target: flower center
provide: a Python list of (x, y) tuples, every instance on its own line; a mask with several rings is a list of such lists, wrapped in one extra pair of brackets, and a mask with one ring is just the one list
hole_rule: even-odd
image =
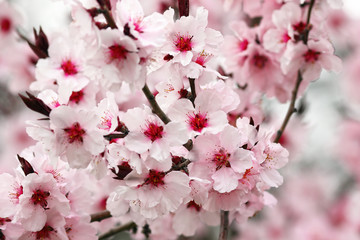
[(188, 118), (188, 122), (192, 130), (193, 129), (194, 131), (201, 132), (202, 130), (202, 129), (208, 126), (208, 118), (206, 118), (206, 114), (207, 113), (203, 114), (199, 112), (200, 113), (195, 114), (194, 112), (191, 116), (189, 113)]
[(284, 33), (281, 38), (281, 42), (284, 43), (286, 43), (291, 39), (289, 35), (287, 34), (289, 33)]
[(38, 189), (34, 191), (32, 196), (31, 199), (34, 205), (36, 205), (38, 204), (45, 209), (47, 209), (46, 208), (48, 204), (47, 199), (50, 195), (51, 194), (47, 191), (43, 191), (39, 189)]
[(314, 50), (309, 49), (303, 56), (306, 62), (314, 63), (315, 62), (318, 60), (320, 53), (321, 52), (312, 51)]
[(54, 231), (54, 230), (51, 226), (47, 225), (45, 225), (42, 230), (41, 230), (37, 232), (35, 232), (36, 236), (36, 239), (42, 240), (45, 239), (49, 239), (50, 237), (50, 232)]
[(257, 54), (252, 58), (252, 62), (254, 66), (260, 69), (263, 69), (265, 67), (268, 60), (268, 58), (266, 56), (258, 54)]
[(298, 22), (300, 23), (294, 24), (292, 27), (294, 28), (292, 29), (296, 31), (300, 34), (302, 34), (306, 28), (306, 23), (302, 22)]
[(114, 45), (113, 45), (108, 48), (109, 50), (111, 60), (116, 60), (120, 61), (125, 59), (127, 58), (128, 50), (124, 47), (122, 45), (116, 44)]
[(191, 208), (196, 210), (198, 213), (201, 209), (201, 206), (197, 204), (196, 204), (194, 200), (190, 201), (187, 205), (187, 208)]
[(188, 94), (188, 92), (185, 88), (181, 88), (178, 92), (180, 96), (180, 98), (187, 98)]
[(230, 158), (231, 154), (227, 153), (222, 147), (218, 152), (214, 154), (213, 159), (212, 161), (215, 162), (216, 166), (216, 170), (218, 170), (224, 166), (227, 167), (231, 167), (230, 162), (227, 160)]
[(11, 222), (11, 219), (9, 218), (0, 218), (0, 226), (4, 225), (6, 222)]
[(209, 61), (210, 57), (210, 54), (208, 54), (203, 51), (199, 54), (198, 55), (195, 61), (196, 63), (204, 67), (205, 63)]
[(149, 184), (156, 187), (157, 187), (165, 184), (164, 180), (165, 174), (166, 173), (154, 170), (150, 170), (148, 176), (145, 180), (144, 186), (145, 185)]
[(85, 130), (81, 128), (80, 124), (77, 122), (71, 126), (71, 127), (63, 129), (66, 133), (67, 134), (69, 143), (78, 142), (83, 142), (83, 136), (86, 132)]
[(83, 99), (84, 95), (84, 94), (83, 90), (76, 92), (72, 92), (71, 96), (70, 96), (69, 100), (76, 103), (76, 104), (80, 104), (78, 103)]
[(148, 123), (148, 124), (145, 131), (144, 132), (145, 136), (149, 138), (152, 142), (163, 137), (163, 126), (160, 126), (156, 123)]
[(248, 45), (248, 43), (249, 43), (247, 39), (242, 40), (244, 41), (239, 41), (238, 46), (240, 50), (241, 51), (245, 51), (247, 49)]
[(2, 32), (4, 33), (8, 33), (10, 30), (12, 26), (12, 24), (9, 18), (5, 17), (1, 19), (0, 22), (0, 27)]
[(180, 35), (182, 36), (178, 35), (177, 34), (177, 38), (174, 42), (174, 44), (177, 50), (181, 52), (191, 51), (192, 49), (192, 44), (191, 39), (192, 41), (193, 36), (185, 35), (186, 36)]
[(64, 60), (61, 65), (61, 69), (62, 69), (66, 77), (67, 76), (72, 76), (78, 73), (76, 65), (70, 60)]
[(10, 198), (12, 201), (13, 202), (16, 204), (20, 203), (19, 202), (19, 198), (23, 193), (23, 186), (18, 186), (14, 187), (14, 192), (11, 192), (10, 194)]

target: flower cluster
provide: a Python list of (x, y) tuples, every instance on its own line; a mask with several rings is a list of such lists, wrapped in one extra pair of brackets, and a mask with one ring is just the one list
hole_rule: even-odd
[[(219, 225), (221, 212), (230, 211), (232, 217), (238, 221), (245, 221), (266, 205), (273, 205), (277, 200), (266, 190), (282, 185), (283, 179), (278, 170), (287, 163), (289, 152), (274, 140), (275, 131), (262, 125), (263, 117), (258, 101), (262, 93), (284, 102), (290, 99), (294, 86), (304, 80), (299, 92), (303, 92), (309, 82), (319, 77), (321, 68), (338, 71), (341, 64), (322, 30), (320, 16), (311, 25), (309, 21), (314, 1), (299, 4), (299, 1), (270, 1), (253, 5), (248, 1), (244, 1), (248, 21), (238, 19), (230, 26), (236, 36), (223, 37), (222, 33), (208, 26), (208, 11), (203, 7), (192, 7), (194, 11), (188, 16), (182, 4), (176, 11), (166, 5), (163, 12), (144, 13), (143, 5), (137, 0), (95, 1), (89, 6), (75, 1), (66, 1), (71, 7), (72, 21), (64, 31), (47, 35), (41, 30), (35, 37), (38, 43), (30, 45), (37, 56), (34, 80), (29, 89), (37, 94), (21, 97), (29, 108), (43, 115), (41, 119), (28, 122), (27, 133), (38, 143), (17, 156), (21, 166), (14, 175), (1, 173), (0, 202), (6, 209), (0, 211), (0, 229), (7, 239), (96, 239), (96, 233), (105, 231), (107, 227), (90, 225), (90, 214), (100, 210), (108, 210), (112, 217), (107, 225), (113, 225), (117, 222), (130, 221), (145, 229), (149, 227), (154, 238), (160, 233), (159, 226), (166, 222), (169, 226), (168, 232), (162, 233), (162, 239), (171, 239), (179, 235), (192, 236), (205, 224), (213, 226)], [(237, 10), (237, 3), (230, 1), (219, 1), (224, 11), (229, 11), (231, 4)], [(1, 31), (6, 27), (0, 17)], [(319, 1), (319, 5), (327, 5), (326, 1)], [(262, 19), (251, 17), (259, 13)], [(292, 100), (296, 99), (297, 87)]]

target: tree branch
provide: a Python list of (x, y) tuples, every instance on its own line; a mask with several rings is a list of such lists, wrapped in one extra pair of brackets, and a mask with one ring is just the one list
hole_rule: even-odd
[(299, 69), (297, 76), (297, 80), (294, 88), (292, 92), (292, 96), (290, 104), (286, 115), (280, 129), (278, 130), (277, 135), (274, 141), (276, 143), (278, 143), (289, 121), (291, 116), (295, 111), (296, 113), (295, 103), (300, 84), (302, 80), (302, 76)]
[(219, 240), (227, 240), (228, 236), (229, 226), (229, 211), (221, 211), (220, 230), (219, 236)]
[(146, 83), (142, 89), (151, 106), (154, 113), (166, 124), (170, 122), (171, 121), (167, 116), (162, 110), (156, 101), (154, 96), (151, 92), (149, 88)]
[(190, 99), (194, 107), (195, 107), (195, 103), (194, 103), (196, 96), (195, 80), (194, 78), (189, 78), (188, 77), (191, 91), (191, 94)]
[(99, 236), (99, 240), (103, 240), (114, 235), (123, 231), (129, 230), (137, 226), (136, 225), (134, 222), (129, 222), (129, 223), (116, 227), (112, 229), (106, 233), (103, 234)]
[(90, 215), (91, 217), (90, 223), (91, 222), (102, 221), (102, 220), (112, 217), (112, 216), (109, 211), (106, 210), (101, 212), (95, 213)]

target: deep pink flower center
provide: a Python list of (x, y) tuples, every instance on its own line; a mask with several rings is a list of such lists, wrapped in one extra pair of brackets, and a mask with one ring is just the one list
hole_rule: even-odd
[(127, 58), (128, 50), (126, 48), (121, 45), (117, 44), (116, 44), (114, 45), (113, 45), (108, 48), (109, 50), (111, 60), (119, 60), (119, 61), (123, 60)]
[(289, 35), (287, 34), (289, 33), (284, 33), (282, 36), (281, 41), (282, 43), (286, 43), (291, 39)]
[(247, 48), (249, 43), (247, 39), (242, 40), (244, 41), (239, 41), (238, 46), (240, 50), (241, 51), (245, 51)]
[(226, 150), (222, 148), (217, 152), (215, 153), (212, 160), (216, 165), (216, 170), (218, 170), (224, 166), (227, 167), (231, 167), (230, 162), (228, 161), (231, 155), (225, 151)]
[(265, 67), (268, 60), (268, 58), (266, 56), (258, 54), (257, 54), (253, 56), (252, 60), (252, 64), (256, 67), (260, 69), (263, 69)]
[(164, 130), (163, 126), (160, 126), (156, 123), (151, 123), (153, 122), (149, 123), (148, 124), (145, 131), (144, 132), (145, 136), (149, 138), (152, 142), (163, 137), (163, 130)]
[(11, 222), (11, 219), (9, 218), (0, 218), (0, 226), (4, 225), (6, 222)]
[(86, 132), (85, 130), (81, 128), (80, 124), (77, 122), (71, 126), (71, 127), (63, 129), (66, 133), (68, 138), (69, 143), (78, 142), (82, 143), (83, 141), (83, 136)]
[(196, 203), (196, 202), (192, 200), (193, 201), (191, 201), (187, 204), (187, 208), (195, 209), (198, 213), (201, 209), (201, 206), (197, 204)]
[(34, 191), (32, 196), (31, 199), (34, 205), (36, 205), (38, 204), (45, 209), (46, 208), (48, 204), (47, 199), (50, 195), (51, 194), (47, 191), (43, 191), (39, 189), (38, 189)]
[(309, 49), (303, 56), (306, 62), (314, 63), (315, 62), (318, 60), (320, 53), (321, 52), (312, 51), (314, 50)]
[(0, 22), (0, 27), (2, 32), (4, 33), (8, 33), (10, 30), (12, 26), (11, 20), (9, 18), (5, 17), (1, 19)]
[(42, 230), (41, 230), (37, 232), (35, 232), (36, 236), (36, 239), (42, 240), (45, 239), (49, 239), (50, 237), (50, 233), (55, 230), (50, 226), (48, 225), (45, 225)]
[(192, 41), (193, 36), (185, 35), (179, 35), (175, 41), (174, 42), (176, 49), (181, 52), (191, 51), (192, 49)]
[(193, 131), (201, 132), (203, 128), (207, 127), (208, 126), (208, 122), (207, 113), (203, 114), (199, 112), (200, 113), (194, 113), (191, 115), (190, 113), (188, 116), (188, 123)]
[(72, 92), (72, 93), (69, 99), (71, 102), (75, 102), (77, 104), (83, 99), (84, 95), (84, 94), (83, 90), (76, 92)]
[(184, 88), (183, 88), (178, 91), (178, 92), (180, 96), (180, 98), (187, 98), (188, 94), (188, 91)]
[(294, 28), (292, 29), (296, 31), (300, 34), (302, 34), (306, 28), (306, 23), (302, 22), (298, 22), (300, 23), (294, 24), (292, 27)]
[(150, 170), (148, 175), (146, 179), (145, 180), (145, 185), (149, 184), (156, 187), (160, 186), (165, 184), (164, 180), (165, 174), (164, 172), (154, 170)]
[(12, 192), (10, 193), (10, 197), (13, 202), (17, 204), (18, 202), (19, 204), (19, 198), (23, 193), (23, 186), (17, 186), (19, 187), (14, 187), (14, 192)]
[(66, 77), (67, 76), (72, 76), (77, 74), (78, 72), (76, 65), (70, 60), (64, 60), (61, 65), (61, 69), (62, 69)]

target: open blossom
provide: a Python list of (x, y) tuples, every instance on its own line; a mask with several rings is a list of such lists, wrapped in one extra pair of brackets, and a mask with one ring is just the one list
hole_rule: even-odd
[(43, 229), (48, 219), (47, 214), (48, 210), (56, 211), (63, 215), (69, 214), (70, 206), (69, 208), (69, 203), (64, 194), (59, 190), (55, 180), (51, 174), (43, 174), (39, 175), (35, 173), (27, 175), (21, 183), (22, 185), (23, 193), (19, 197), (19, 204), (20, 208), (15, 217), (15, 222), (21, 223), (25, 230), (36, 232)]
[[(47, 89), (52, 89), (58, 91), (59, 95), (59, 103), (67, 103), (72, 93), (80, 91), (90, 82), (90, 75), (88, 75), (89, 66), (87, 62), (95, 53), (97, 46), (91, 47), (85, 41), (78, 36), (75, 39), (65, 35), (66, 36), (60, 36), (56, 38), (50, 43), (49, 50), (49, 58), (39, 60), (36, 67), (36, 75), (37, 81), (32, 84), (30, 88), (33, 90), (39, 91)], [(72, 28), (66, 35), (71, 35), (76, 30)]]
[(160, 170), (150, 169), (139, 176), (135, 178), (130, 178), (126, 181), (126, 185), (119, 186), (110, 196), (107, 201), (107, 208), (115, 217), (126, 213), (130, 205), (131, 210), (135, 213), (139, 214), (146, 219), (155, 219), (160, 216), (176, 210), (180, 205), (185, 197), (187, 197), (191, 190), (189, 186), (189, 177), (184, 173), (177, 171), (173, 171), (169, 173), (166, 173)]
[(189, 138), (189, 134), (185, 130), (185, 123), (171, 122), (165, 125), (161, 121), (158, 117), (152, 114), (150, 108), (146, 107), (144, 109), (136, 108), (129, 110), (123, 115), (122, 120), (130, 132), (128, 134), (124, 139), (126, 147), (130, 150), (141, 154), (149, 150), (150, 156), (161, 162), (164, 161), (170, 157), (170, 147), (175, 146), (180, 146), (185, 143), (186, 143)]
[(56, 152), (61, 156), (65, 156), (71, 167), (82, 168), (87, 167), (93, 157), (104, 151), (105, 147), (104, 143), (105, 139), (103, 137), (101, 132), (97, 127), (98, 120), (95, 114), (90, 111), (81, 110), (77, 111), (66, 106), (61, 106), (52, 110), (50, 116), (50, 125), (55, 134), (56, 141), (55, 146)]
[[(208, 12), (203, 8), (198, 8), (195, 17), (191, 16), (186, 17), (184, 16), (178, 20), (171, 24), (171, 29), (168, 35), (167, 41), (161, 51), (167, 56), (174, 62), (178, 62), (185, 66), (186, 66), (192, 61), (193, 57), (197, 56), (205, 51), (209, 54), (214, 54), (222, 41), (222, 35), (218, 32), (210, 28), (207, 28), (207, 22)], [(171, 15), (170, 11), (168, 15)]]
[(218, 93), (214, 90), (202, 90), (197, 96), (194, 102), (195, 108), (189, 99), (180, 99), (175, 102), (169, 109), (168, 114), (171, 119), (176, 122), (186, 123), (188, 131), (192, 136), (201, 134), (206, 132), (217, 133), (223, 129), (227, 125), (227, 120), (225, 112), (221, 110), (222, 106), (222, 100)]
[(334, 55), (334, 49), (330, 42), (325, 39), (321, 39), (317, 40), (309, 40), (308, 45), (304, 45), (302, 42), (289, 44), (281, 59), (281, 68), (284, 73), (295, 77), (299, 68), (302, 74), (303, 79), (308, 82), (315, 80), (319, 78), (322, 68), (326, 69), (325, 70), (337, 72), (341, 71), (342, 66), (341, 61), (338, 57)]
[(149, 47), (147, 46), (159, 47), (163, 44), (165, 40), (165, 36), (164, 29), (167, 24), (166, 18), (162, 15), (156, 12), (150, 15), (145, 17), (143, 9), (139, 1), (137, 0), (123, 0), (117, 2), (116, 7), (116, 22), (121, 32), (122, 31), (127, 35), (132, 38), (136, 41), (139, 47)]
[(235, 127), (227, 126), (224, 130), (217, 135), (205, 134), (197, 137), (194, 142), (194, 146), (197, 160), (195, 164), (199, 168), (203, 168), (207, 169), (205, 179), (210, 177), (213, 183), (213, 189), (221, 193), (228, 193), (236, 189), (246, 170), (251, 168), (254, 157), (253, 153), (250, 151), (240, 147), (246, 143), (242, 141), (240, 133)]

